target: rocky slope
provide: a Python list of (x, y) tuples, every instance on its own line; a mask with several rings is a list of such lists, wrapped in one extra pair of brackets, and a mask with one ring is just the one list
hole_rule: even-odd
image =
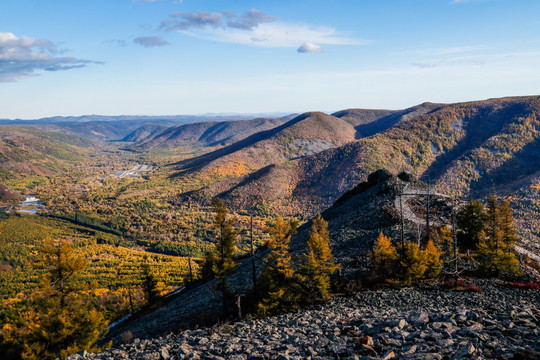
[[(370, 175), (368, 181), (360, 184), (342, 197), (336, 204), (321, 214), (329, 223), (328, 227), (335, 260), (341, 264), (341, 274), (343, 282), (355, 279), (366, 268), (362, 260), (366, 252), (370, 251), (374, 240), (381, 231), (395, 239), (399, 238), (400, 226), (400, 217), (394, 201), (397, 194), (406, 186), (422, 188), (424, 185), (413, 178), (404, 174), (399, 177), (382, 170)], [(197, 325), (202, 313), (207, 320), (216, 320), (220, 315), (221, 294), (213, 290), (217, 284), (214, 280), (185, 291), (160, 308), (124, 324), (111, 330), (109, 337), (118, 341), (124, 331), (130, 331), (138, 337), (154, 337), (170, 331), (177, 330), (180, 324), (190, 327)], [(237, 270), (230, 278), (231, 291), (242, 294), (252, 285), (250, 258), (239, 262)], [(298, 255), (304, 251), (310, 222), (299, 228), (290, 245), (291, 251)], [(435, 196), (432, 201), (433, 219), (448, 219), (449, 207), (443, 200), (438, 204)], [(410, 221), (406, 220), (404, 229), (407, 240), (416, 241), (416, 229)], [(262, 249), (258, 254), (259, 259), (266, 255)], [(258, 259), (257, 264), (260, 270), (264, 264)]]
[(91, 359), (263, 359), (446, 359), (540, 359), (540, 344), (537, 339), (540, 334), (540, 291), (502, 287), (490, 280), (480, 282), (475, 291), (451, 290), (438, 286), (422, 288), (387, 289), (361, 292), (351, 297), (333, 299), (326, 304), (295, 312), (265, 319), (227, 324), (207, 329), (184, 331), (149, 340), (131, 339), (128, 333), (124, 335), (125, 344), (98, 354), (83, 353), (71, 356), (68, 360)]

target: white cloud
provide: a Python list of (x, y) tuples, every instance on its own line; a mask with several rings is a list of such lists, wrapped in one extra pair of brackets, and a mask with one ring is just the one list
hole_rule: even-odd
[(334, 28), (322, 26), (317, 27), (301, 24), (295, 24), (279, 22), (277, 17), (272, 16), (253, 9), (240, 16), (228, 11), (218, 12), (206, 12), (200, 11), (193, 13), (172, 13), (168, 19), (162, 21), (160, 28), (167, 31), (176, 31), (186, 35), (211, 41), (249, 45), (263, 47), (285, 47), (296, 48), (308, 40), (310, 44), (337, 45), (354, 45), (365, 44), (366, 41), (351, 38), (337, 32)]
[(297, 50), (297, 52), (302, 53), (319, 53), (323, 51), (323, 49), (321, 46), (314, 44), (310, 42), (304, 42)]
[(189, 31), (183, 31), (182, 33), (195, 37), (212, 41), (250, 45), (264, 47), (285, 47), (296, 48), (299, 43), (303, 43), (308, 39), (314, 43), (328, 45), (355, 45), (364, 44), (367, 42), (340, 35), (335, 29), (328, 27), (319, 27), (315, 28), (305, 25), (278, 23), (261, 24), (249, 31), (231, 28), (217, 28), (193, 29)]
[(35, 75), (35, 72), (40, 70), (49, 71), (60, 71), (73, 69), (83, 67), (90, 63), (101, 63), (72, 57), (57, 56), (65, 51), (59, 49), (51, 41), (44, 39), (35, 39), (31, 37), (24, 36), (18, 37), (11, 33), (7, 32), (0, 32), (0, 82), (7, 82), (20, 80)]

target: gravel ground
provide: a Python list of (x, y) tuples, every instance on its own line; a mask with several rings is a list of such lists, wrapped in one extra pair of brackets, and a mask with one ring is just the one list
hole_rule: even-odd
[(72, 355), (68, 360), (93, 359), (337, 359), (521, 359), (540, 359), (540, 291), (499, 286), (494, 280), (483, 280), (476, 283), (483, 291), (449, 290), (438, 286), (418, 288), (388, 289), (360, 292), (353, 296), (333, 299), (324, 304), (290, 313), (258, 320), (226, 324), (205, 329), (191, 330), (152, 339), (134, 339), (127, 343), (98, 354), (86, 353)]

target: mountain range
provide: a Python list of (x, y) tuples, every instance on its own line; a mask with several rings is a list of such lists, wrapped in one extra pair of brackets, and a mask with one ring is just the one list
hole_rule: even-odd
[[(173, 164), (180, 179), (185, 176), (203, 180), (206, 186), (178, 195), (178, 202), (192, 201), (207, 202), (214, 196), (219, 196), (236, 209), (250, 209), (263, 202), (270, 203), (275, 211), (288, 215), (306, 214), (310, 216), (329, 206), (346, 191), (366, 179), (368, 174), (382, 167), (396, 173), (407, 170), (434, 186), (439, 191), (464, 199), (471, 197), (484, 197), (491, 193), (511, 199), (520, 224), (539, 234), (538, 190), (540, 179), (540, 120), (540, 96), (512, 97), (454, 104), (440, 104), (426, 103), (401, 111), (349, 109), (330, 114), (316, 112), (305, 113), (281, 124), (275, 121), (275, 127), (254, 133), (228, 145), (225, 141), (216, 150)], [(165, 146), (181, 140), (171, 135), (164, 140), (164, 134), (172, 135), (169, 130), (138, 141), (142, 148)], [(210, 145), (205, 136), (190, 140), (191, 144)], [(183, 140), (186, 134), (180, 131), (179, 136)], [(212, 127), (210, 123), (196, 127)], [(251, 134), (252, 129), (242, 134)]]

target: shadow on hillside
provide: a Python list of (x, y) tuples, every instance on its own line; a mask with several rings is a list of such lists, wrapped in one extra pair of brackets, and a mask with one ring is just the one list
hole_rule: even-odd
[(475, 182), (471, 184), (471, 190), (475, 196), (487, 195), (493, 192), (495, 187), (506, 187), (519, 182), (523, 179), (533, 174), (539, 170), (540, 158), (540, 138), (537, 138), (536, 140), (528, 144), (520, 151), (516, 153), (509, 159), (496, 169), (483, 175)]
[(391, 128), (405, 119), (407, 115), (411, 115), (414, 117), (420, 116), (430, 112), (434, 111), (440, 107), (438, 104), (428, 103), (424, 103), (407, 109), (395, 112), (368, 123), (360, 125), (355, 128), (357, 132), (356, 138), (359, 139), (371, 136)]
[(177, 177), (189, 170), (197, 170), (206, 164), (219, 158), (230, 154), (252, 145), (260, 141), (264, 140), (297, 123), (305, 119), (311, 115), (307, 113), (299, 116), (275, 128), (254, 134), (242, 140), (220, 149), (197, 157), (170, 164), (167, 166), (176, 166), (179, 170), (179, 171), (171, 175), (172, 178)]
[(487, 108), (481, 108), (473, 116), (462, 119), (465, 125), (463, 129), (466, 135), (453, 149), (447, 152), (440, 154), (424, 173), (421, 178), (422, 182), (428, 179), (438, 179), (447, 169), (451, 165), (453, 161), (469, 152), (473, 149), (480, 146), (491, 137), (502, 131), (502, 129), (510, 123), (509, 119), (513, 119), (521, 115), (526, 109), (525, 104), (520, 103), (494, 111)]

